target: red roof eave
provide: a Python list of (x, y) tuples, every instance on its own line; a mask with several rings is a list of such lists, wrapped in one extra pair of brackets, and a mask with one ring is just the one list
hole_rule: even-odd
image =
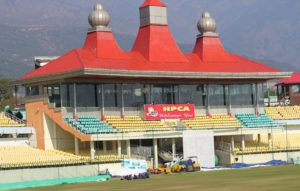
[(139, 7), (142, 8), (149, 6), (155, 6), (162, 7), (166, 7), (166, 5), (159, 0), (145, 0), (145, 2)]
[(201, 72), (236, 73), (275, 73), (280, 71), (271, 67), (261, 64), (237, 55), (229, 54), (233, 61), (231, 62), (222, 61), (214, 62), (203, 62), (197, 54), (191, 53), (182, 55), (186, 58), (186, 62), (155, 62), (147, 60), (141, 53), (133, 51), (134, 52), (123, 52), (127, 56), (123, 58), (98, 58), (90, 51), (82, 48), (80, 49), (75, 49), (69, 52), (57, 59), (40, 68), (25, 75), (20, 79), (23, 79), (47, 75), (51, 75), (88, 68), (93, 69), (98, 69), (138, 71), (150, 71), (173, 72), (196, 72), (203, 73)]
[(288, 78), (286, 78), (278, 82), (276, 85), (285, 84), (295, 84), (300, 83), (300, 73), (294, 73)]

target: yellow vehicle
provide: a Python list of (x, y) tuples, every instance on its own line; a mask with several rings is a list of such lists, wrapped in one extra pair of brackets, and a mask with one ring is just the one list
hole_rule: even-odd
[(158, 170), (163, 173), (168, 174), (172, 173), (171, 172), (171, 169), (167, 167), (160, 167)]
[(182, 172), (184, 169), (184, 167), (182, 165), (176, 164), (172, 166), (171, 171), (174, 173)]
[(201, 169), (200, 165), (198, 161), (198, 157), (197, 156), (193, 156), (185, 159), (180, 159), (182, 160), (177, 161), (171, 165), (171, 171), (174, 172), (178, 172), (185, 171), (189, 172), (200, 171)]
[(200, 171), (201, 170), (200, 163), (198, 161), (198, 157), (196, 156), (192, 156), (194, 157), (188, 157), (193, 161), (193, 165), (192, 166), (194, 171)]
[(194, 163), (193, 166), (194, 171), (200, 171), (201, 169), (200, 164), (198, 163)]

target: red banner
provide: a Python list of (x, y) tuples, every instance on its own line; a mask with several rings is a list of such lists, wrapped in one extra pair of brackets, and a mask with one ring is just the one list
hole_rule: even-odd
[(145, 105), (145, 119), (148, 120), (153, 120), (172, 119), (187, 119), (194, 118), (195, 116), (195, 106), (192, 104), (157, 104), (155, 105)]

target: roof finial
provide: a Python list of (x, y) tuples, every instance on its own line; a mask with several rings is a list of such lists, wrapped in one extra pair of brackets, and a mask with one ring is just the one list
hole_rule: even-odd
[(202, 36), (218, 36), (217, 32), (216, 34), (217, 25), (215, 19), (213, 19), (208, 11), (205, 11), (202, 15), (202, 17), (200, 21), (199, 21), (197, 26), (199, 31), (200, 32)]
[(88, 30), (90, 31), (88, 32), (101, 31), (111, 31), (111, 30), (108, 26), (110, 21), (110, 17), (108, 13), (104, 10), (101, 4), (96, 4), (90, 14), (88, 18), (89, 24), (90, 24), (92, 28)]
[(140, 8), (146, 7), (149, 6), (165, 7), (167, 6), (162, 2), (159, 0), (145, 0), (143, 4), (142, 4)]

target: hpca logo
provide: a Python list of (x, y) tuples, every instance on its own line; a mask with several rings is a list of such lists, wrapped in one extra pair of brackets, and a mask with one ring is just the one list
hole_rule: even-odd
[(176, 111), (183, 112), (190, 111), (190, 107), (186, 106), (165, 106), (164, 108), (163, 106), (163, 111), (166, 112), (171, 112)]

